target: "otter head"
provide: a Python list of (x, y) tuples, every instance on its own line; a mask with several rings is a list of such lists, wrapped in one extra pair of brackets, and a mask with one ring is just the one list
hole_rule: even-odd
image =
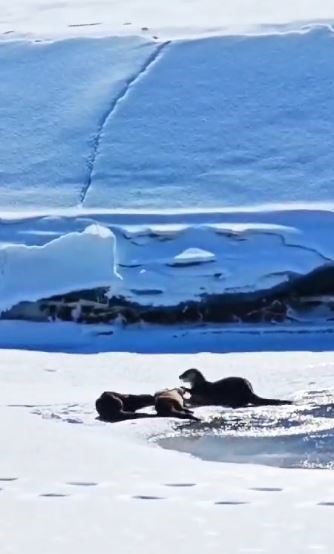
[(205, 378), (204, 377), (200, 371), (194, 368), (187, 370), (179, 376), (179, 379), (183, 382), (188, 383), (193, 389), (193, 387), (205, 382)]

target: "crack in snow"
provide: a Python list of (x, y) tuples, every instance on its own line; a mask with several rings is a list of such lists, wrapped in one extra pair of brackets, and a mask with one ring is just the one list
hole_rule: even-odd
[(138, 79), (142, 77), (158, 59), (164, 48), (168, 46), (172, 41), (165, 41), (167, 42), (160, 43), (153, 53), (149, 55), (146, 60), (137, 72), (126, 80), (124, 85), (116, 97), (112, 101), (105, 113), (102, 116), (98, 126), (96, 136), (94, 137), (91, 154), (88, 160), (88, 173), (86, 182), (84, 184), (80, 193), (80, 204), (82, 207), (92, 183), (92, 178), (97, 157), (99, 150), (102, 135), (106, 125), (115, 112), (119, 104), (127, 95), (130, 89), (134, 86)]

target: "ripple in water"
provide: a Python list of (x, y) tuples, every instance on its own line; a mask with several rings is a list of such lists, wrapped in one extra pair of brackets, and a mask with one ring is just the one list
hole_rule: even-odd
[(334, 391), (310, 391), (301, 395), (294, 406), (274, 408), (256, 408), (233, 411), (229, 410), (217, 409), (215, 415), (198, 424), (182, 424), (172, 433), (157, 438), (158, 443), (165, 448), (186, 452), (206, 460), (226, 462), (259, 464), (289, 468), (311, 468), (334, 469)]

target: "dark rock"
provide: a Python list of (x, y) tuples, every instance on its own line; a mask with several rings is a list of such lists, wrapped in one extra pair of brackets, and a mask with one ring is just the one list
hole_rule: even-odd
[[(73, 321), (90, 324), (120, 322), (124, 325), (130, 325), (142, 321), (161, 325), (196, 324), (204, 322), (225, 324), (234, 322), (261, 323), (280, 323), (291, 319), (288, 310), (292, 310), (298, 320), (298, 313), (312, 314), (312, 311), (326, 305), (328, 315), (334, 308), (334, 264), (326, 264), (303, 276), (295, 275), (278, 285), (271, 288), (247, 292), (224, 292), (220, 294), (201, 293), (197, 299), (169, 306), (154, 306), (121, 296), (108, 296), (109, 288), (75, 291), (34, 302), (22, 302), (1, 314), (0, 319), (21, 319), (35, 321)], [(164, 293), (155, 289), (144, 292), (162, 294)]]

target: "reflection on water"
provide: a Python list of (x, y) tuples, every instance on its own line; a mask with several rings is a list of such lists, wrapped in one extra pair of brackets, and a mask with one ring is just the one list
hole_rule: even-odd
[(203, 422), (197, 424), (191, 423), (179, 425), (174, 432), (156, 439), (162, 447), (187, 452), (206, 460), (239, 463), (250, 463), (291, 468), (291, 467), (334, 469), (334, 391), (323, 390), (306, 392), (297, 399), (294, 406), (255, 408), (235, 411), (218, 409), (210, 415), (206, 412), (197, 412), (205, 417)]

